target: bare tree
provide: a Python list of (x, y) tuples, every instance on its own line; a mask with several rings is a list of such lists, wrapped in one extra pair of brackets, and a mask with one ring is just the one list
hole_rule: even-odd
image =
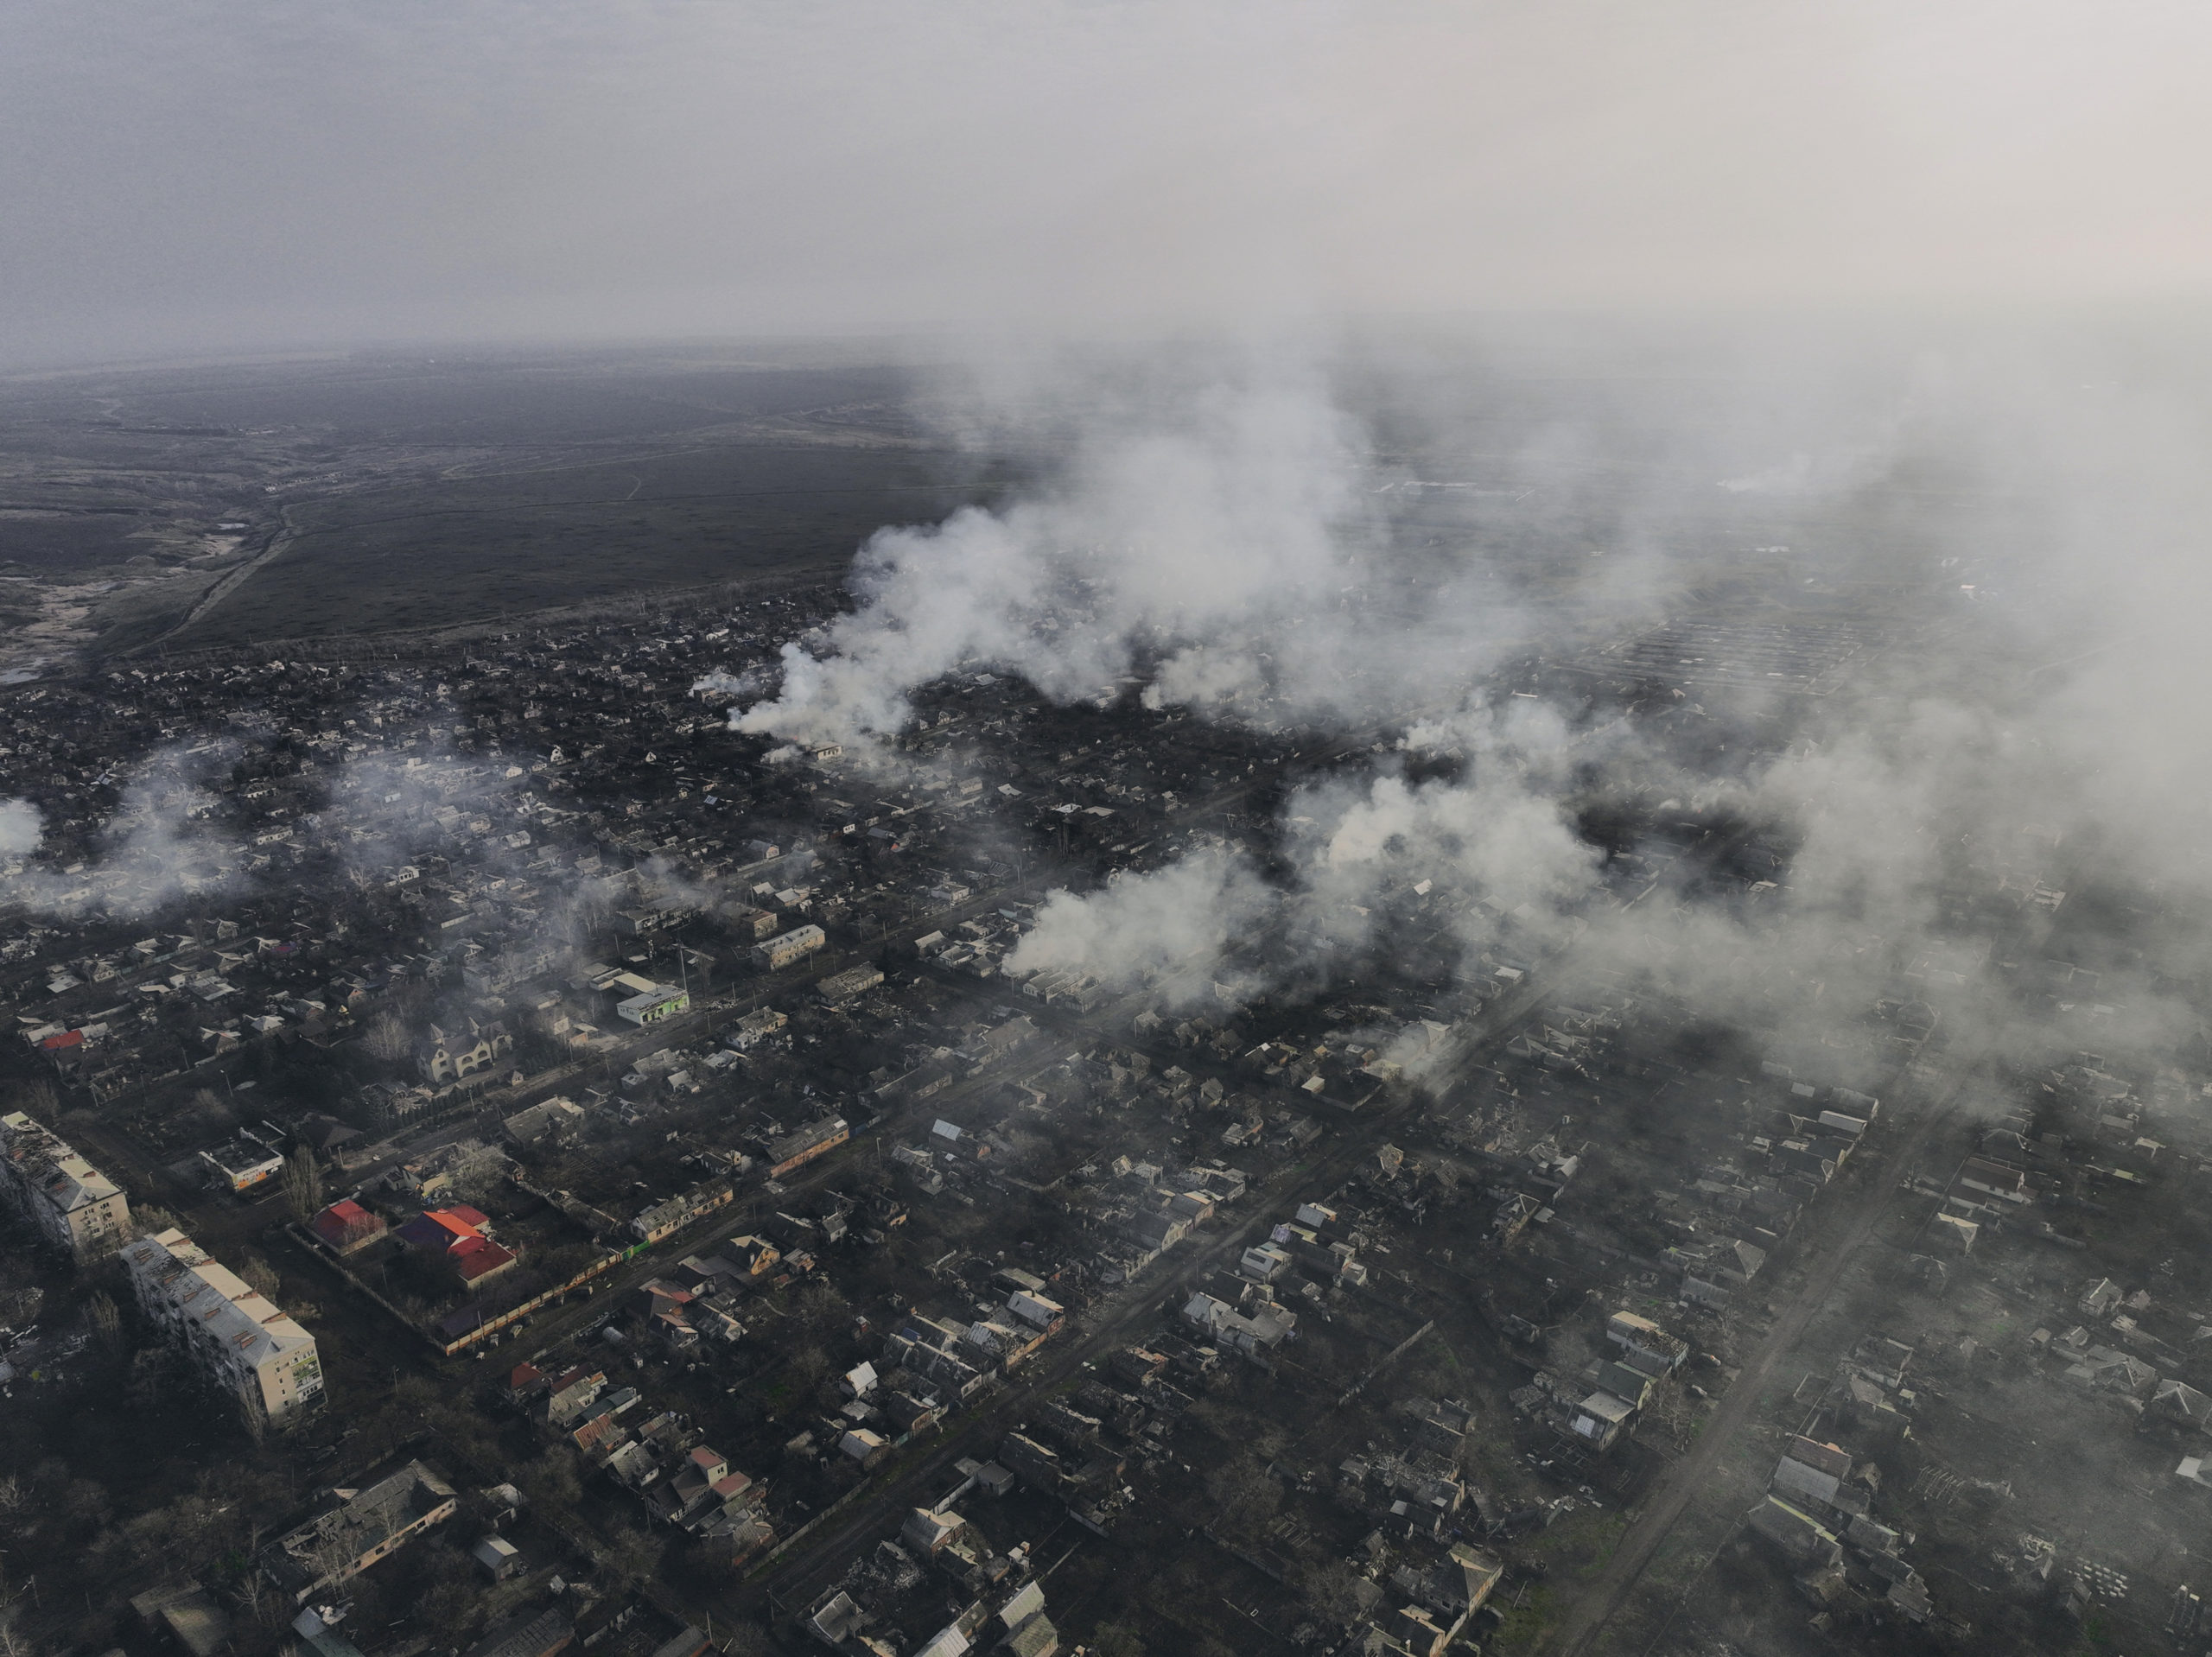
[(1309, 1573), (1306, 1586), (1308, 1601), (1319, 1613), (1340, 1623), (1349, 1623), (1359, 1618), (1381, 1596), (1381, 1590), (1358, 1573), (1346, 1560), (1332, 1560)]
[(519, 1482), (529, 1501), (536, 1507), (564, 1516), (572, 1513), (582, 1497), (582, 1487), (571, 1458), (557, 1449), (549, 1450), (521, 1473)]
[(142, 1207), (134, 1205), (130, 1215), (130, 1228), (134, 1237), (154, 1235), (164, 1230), (179, 1228), (181, 1222), (173, 1212), (158, 1205), (148, 1204)]
[(16, 1083), (13, 1090), (13, 1106), (41, 1121), (51, 1121), (59, 1108), (59, 1095), (53, 1082), (43, 1078), (35, 1078)]
[(350, 1578), (358, 1559), (353, 1549), (341, 1540), (334, 1528), (323, 1528), (307, 1547), (306, 1565), (320, 1582), (327, 1582), (334, 1586)]
[(809, 1340), (792, 1349), (787, 1360), (791, 1373), (802, 1387), (810, 1388), (826, 1376), (831, 1367), (831, 1362), (826, 1351), (817, 1343)]
[(120, 1313), (113, 1298), (104, 1291), (95, 1291), (87, 1298), (85, 1309), (87, 1322), (96, 1338), (104, 1348), (112, 1351), (120, 1343)]
[(283, 1177), (283, 1189), (289, 1209), (296, 1222), (304, 1225), (323, 1206), (323, 1179), (311, 1148), (302, 1144), (287, 1162)]
[(1249, 1530), (1265, 1522), (1281, 1505), (1282, 1493), (1281, 1484), (1249, 1459), (1240, 1457), (1217, 1469), (1207, 1479), (1208, 1492), (1224, 1516), (1240, 1529)]
[(724, 1657), (769, 1657), (774, 1648), (763, 1625), (750, 1622), (738, 1622), (728, 1624), (725, 1629), (722, 1647)]
[(204, 1087), (195, 1090), (189, 1102), (189, 1108), (196, 1118), (209, 1127), (219, 1127), (228, 1125), (235, 1120), (235, 1114), (221, 1095), (210, 1088)]
[(627, 1584), (645, 1581), (655, 1575), (660, 1562), (662, 1546), (645, 1533), (626, 1525), (618, 1527), (605, 1540), (605, 1559), (611, 1570)]
[(265, 1258), (257, 1254), (245, 1253), (238, 1275), (256, 1292), (272, 1300), (276, 1298), (280, 1285), (276, 1273)]
[(396, 1018), (387, 1013), (378, 1017), (370, 1025), (364, 1038), (365, 1046), (372, 1057), (384, 1063), (396, 1063), (406, 1058), (411, 1045), (406, 1027)]
[(288, 1600), (263, 1579), (259, 1571), (249, 1570), (239, 1583), (237, 1590), (241, 1605), (261, 1628), (272, 1630), (285, 1624), (289, 1619), (283, 1614), (292, 1609)]

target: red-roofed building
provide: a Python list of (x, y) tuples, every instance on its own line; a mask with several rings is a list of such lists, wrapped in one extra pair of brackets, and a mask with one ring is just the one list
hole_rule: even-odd
[(484, 1235), (489, 1222), (480, 1212), (462, 1204), (424, 1211), (400, 1228), (398, 1235), (413, 1247), (429, 1248), (448, 1248), (459, 1241)]
[(475, 1286), (514, 1266), (517, 1257), (485, 1234), (489, 1221), (480, 1212), (463, 1204), (424, 1212), (399, 1228), (397, 1235), (412, 1248), (441, 1255), (466, 1285)]
[(351, 1254), (385, 1236), (389, 1228), (383, 1217), (348, 1197), (328, 1206), (309, 1221), (308, 1228), (321, 1243), (340, 1255)]
[(73, 1029), (47, 1037), (39, 1043), (40, 1053), (60, 1070), (67, 1071), (79, 1064), (86, 1057), (86, 1038), (82, 1030)]
[(427, 1210), (401, 1230), (403, 1237), (423, 1247), (436, 1240), (437, 1233), (443, 1233), (447, 1241), (483, 1234), (489, 1227), (487, 1217), (470, 1206), (457, 1204), (437, 1209)]
[(466, 1284), (473, 1286), (485, 1281), (516, 1265), (517, 1255), (488, 1238), (479, 1236), (458, 1240), (447, 1252), (447, 1260)]

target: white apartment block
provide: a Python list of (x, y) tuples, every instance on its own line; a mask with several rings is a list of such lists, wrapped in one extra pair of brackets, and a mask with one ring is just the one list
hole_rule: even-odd
[(99, 1258), (116, 1248), (127, 1235), (128, 1203), (123, 1192), (67, 1144), (23, 1112), (0, 1116), (0, 1191), (55, 1245), (67, 1249), (79, 1261)]
[(283, 1427), (321, 1404), (324, 1382), (315, 1340), (285, 1312), (209, 1256), (180, 1231), (173, 1228), (126, 1245), (122, 1252), (139, 1305), (149, 1320), (170, 1334), (210, 1383), (237, 1399), (253, 1424)]
[(771, 970), (779, 970), (824, 947), (827, 936), (819, 925), (810, 924), (789, 930), (756, 944), (753, 952), (759, 963)]

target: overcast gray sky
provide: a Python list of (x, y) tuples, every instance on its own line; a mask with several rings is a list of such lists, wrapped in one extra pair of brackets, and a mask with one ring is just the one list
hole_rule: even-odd
[(0, 54), (0, 362), (358, 340), (865, 330), (1002, 323), (1085, 329), (1249, 314), (1507, 307), (2196, 295), (2212, 276), (2212, 99), (2203, 96), (2212, 6), (1961, 0), (1802, 5), (1782, 0), (1567, 0), (1414, 4), (1164, 0), (16, 0)]

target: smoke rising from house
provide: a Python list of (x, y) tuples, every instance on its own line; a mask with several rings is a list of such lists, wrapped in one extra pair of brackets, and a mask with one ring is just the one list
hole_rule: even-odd
[[(100, 909), (120, 917), (138, 918), (156, 912), (186, 896), (223, 891), (238, 877), (238, 855), (224, 837), (207, 828), (203, 821), (217, 803), (207, 780), (231, 756), (227, 749), (189, 752), (180, 746), (159, 751), (138, 765), (100, 834), (96, 857), (86, 868), (56, 869), (32, 862), (0, 879), (0, 902), (45, 916), (74, 917)], [(35, 851), (43, 839), (44, 826), (36, 810), (23, 801), (0, 805), (0, 835), (5, 835), (4, 850), (16, 854)]]
[[(885, 529), (862, 550), (852, 575), (857, 606), (813, 638), (785, 645), (779, 694), (733, 712), (734, 729), (809, 742), (868, 742), (895, 733), (911, 719), (909, 692), (966, 664), (1015, 673), (1055, 702), (1115, 699), (1125, 681), (1141, 676), (1147, 707), (1186, 707), (1233, 719), (1273, 698), (1289, 718), (1349, 715), (1374, 695), (1375, 664), (1386, 659), (1383, 636), (1348, 605), (1384, 542), (1371, 498), (1372, 474), (1357, 425), (1333, 404), (1316, 369), (1256, 354), (1181, 402), (1174, 383), (1083, 425), (1063, 477), (1002, 511), (967, 510), (937, 525)], [(1398, 653), (1419, 651), (1424, 640), (1399, 639)]]
[(35, 850), (44, 834), (42, 820), (35, 806), (26, 801), (10, 799), (0, 802), (0, 855), (18, 855)]
[(1120, 877), (1088, 897), (1057, 891), (1040, 906), (1037, 924), (1009, 957), (1009, 969), (1020, 973), (1057, 969), (1087, 973), (1118, 987), (1173, 975), (1167, 998), (1172, 1005), (1197, 1004), (1212, 997), (1216, 984), (1241, 988), (1252, 981), (1247, 967), (1232, 963), (1232, 949), (1270, 919), (1276, 898), (1244, 861), (1223, 853), (1193, 854), (1153, 873)]
[[(1985, 905), (2055, 908), (2076, 850), (2094, 844), (2109, 878), (2201, 896), (2208, 797), (2201, 722), (2152, 712), (2183, 706), (2176, 644), (2205, 608), (2190, 509), (2201, 492), (2171, 435), (2202, 422), (2157, 376), (2121, 398), (2056, 382), (2081, 369), (2006, 340), (1928, 332), (1924, 346), (1890, 340), (1885, 378), (1847, 365), (1853, 332), (1796, 346), (1688, 422), (1637, 386), (1611, 390), (1579, 417), (1515, 429), (1504, 454), (1474, 453), (1470, 426), (1395, 385), (1350, 412), (1342, 365), (1306, 353), (1290, 371), (1257, 352), (1200, 397), (1098, 419), (1096, 388), (1071, 380), (1059, 414), (1076, 429), (1065, 473), (1012, 506), (879, 536), (859, 561), (855, 611), (785, 651), (780, 693), (736, 712), (737, 729), (804, 742), (880, 743), (906, 723), (914, 692), (955, 671), (1014, 672), (1057, 702), (1116, 697), (1245, 729), (1382, 739), (1370, 753), (1294, 784), (1258, 834), (1265, 855), (1211, 846), (1047, 901), (1010, 965), (1080, 972), (1180, 1005), (1211, 994), (1306, 995), (1353, 984), (1416, 933), (1450, 949), (1463, 992), (1541, 962), (1555, 982), (1627, 981), (1855, 1078), (1878, 1059), (1900, 996), (2022, 1057), (2060, 1039), (2020, 1017), (1987, 964), (1987, 915), (1960, 909), (1960, 890), (1986, 891)], [(1523, 501), (1522, 560), (1483, 522), (1441, 546), (1404, 499)], [(2182, 1015), (2146, 963), (2119, 964), (2110, 1029), (2156, 1034)], [(1510, 654), (1531, 661), (1541, 690), (1513, 695), (1487, 675)], [(1700, 584), (1719, 569), (1752, 599), (1715, 616)], [(1765, 879), (1724, 879), (1711, 858), (1761, 857)], [(2128, 341), (2083, 337), (2081, 359), (2126, 357)], [(1857, 635), (1837, 622), (1872, 602), (1889, 619)], [(1740, 371), (1762, 342), (1727, 341)]]

